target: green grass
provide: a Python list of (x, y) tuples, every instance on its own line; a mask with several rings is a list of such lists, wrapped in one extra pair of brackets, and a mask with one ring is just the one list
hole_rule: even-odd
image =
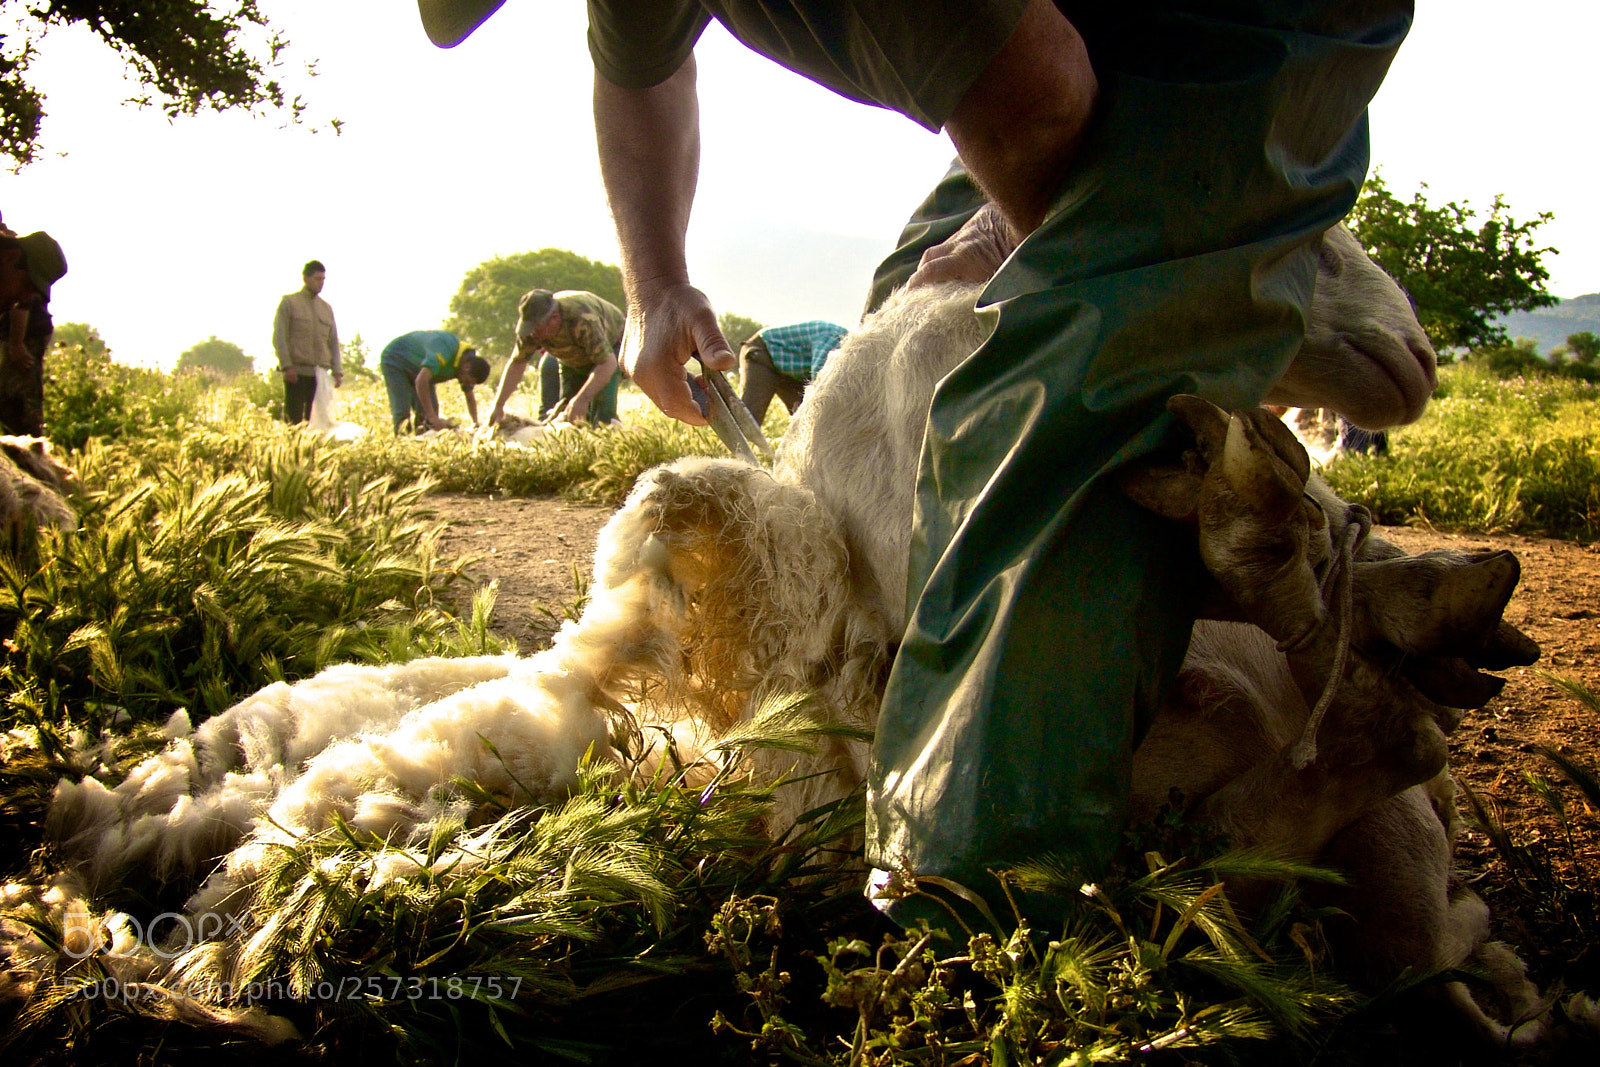
[[(1577, 989), (1600, 987), (1600, 960), (1593, 959), (1592, 947), (1600, 940), (1600, 860), (1579, 841), (1593, 841), (1600, 830), (1600, 767), (1589, 766), (1545, 745), (1534, 750), (1545, 766), (1545, 773), (1524, 770), (1521, 776), (1557, 830), (1554, 836), (1532, 832), (1523, 813), (1509, 808), (1492, 795), (1480, 795), (1464, 787), (1467, 813), (1505, 867), (1506, 877), (1487, 887), (1484, 896), (1491, 907), (1514, 913), (1531, 948), (1548, 965), (1553, 963)], [(1540, 671), (1540, 675), (1584, 709), (1593, 726), (1600, 726), (1600, 696), (1572, 679)], [(1585, 827), (1587, 835), (1574, 832)]]
[[(619, 505), (640, 472), (683, 455), (725, 455), (724, 447), (709, 429), (690, 427), (662, 415), (635, 392), (625, 427), (581, 428), (546, 435), (524, 448), (468, 432), (427, 437), (397, 437), (390, 431), (387, 404), (381, 384), (353, 377), (339, 393), (341, 419), (366, 428), (366, 435), (352, 441), (336, 441), (285, 426), (253, 399), (270, 401), (276, 396), (253, 384), (196, 391), (186, 417), (136, 435), (140, 445), (125, 456), (146, 476), (157, 476), (165, 467), (194, 465), (215, 473), (260, 467), (269, 450), (291, 443), (321, 469), (333, 469), (364, 482), (384, 478), (399, 486), (425, 480), (432, 491), (530, 496), (558, 495), (593, 504)], [(461, 394), (447, 386), (440, 391), (443, 413), (470, 430)], [(487, 415), (488, 398), (482, 397), (481, 414)]]
[(1344, 455), (1323, 471), (1330, 485), (1346, 499), (1369, 506), (1378, 522), (1389, 524), (1425, 524), (1448, 530), (1527, 533), (1590, 541), (1600, 535), (1600, 386), (1548, 375), (1502, 380), (1471, 363), (1442, 369), (1440, 388), (1421, 422), (1392, 432), (1390, 456)]
[[(1299, 933), (1310, 914), (1287, 888), (1251, 927), (1230, 906), (1224, 882), (1241, 876), (1279, 881), (1326, 874), (1227, 852), (1169, 864), (1156, 848), (1160, 834), (1130, 841), (1126, 871), (1084, 894), (1075, 880), (1045, 864), (1006, 876), (1007, 890), (1057, 891), (1076, 901), (1065, 924), (1030, 924), (1022, 913), (950, 936), (890, 929), (860, 898), (857, 874), (818, 863), (861, 825), (860, 796), (810, 815), (775, 844), (756, 828), (774, 790), (751, 783), (740, 771), (746, 754), (768, 744), (788, 748), (810, 741), (802, 704), (776, 703), (712, 760), (718, 786), (703, 787), (703, 768), (675, 766), (619, 786), (610, 767), (588, 766), (568, 801), (532, 809), (463, 781), (451, 787), (474, 815), (441, 817), (407, 843), (381, 839), (340, 824), (280, 848), (254, 890), (243, 921), (256, 932), (231, 969), (212, 943), (181, 956), (168, 991), (238, 990), (227, 1006), (263, 1008), (291, 1021), (307, 1041), (275, 1056), (330, 1063), (355, 1053), (373, 1061), (438, 1062), (506, 1055), (582, 1063), (684, 1062), (918, 1063), (1128, 1061), (1264, 1042), (1280, 1054), (1308, 1049), (1320, 1026), (1349, 1013), (1358, 998), (1326, 975)], [(159, 1023), (145, 998), (106, 1001), (103, 964), (91, 956), (48, 978), (9, 1035), (10, 1054), (49, 1061), (61, 1047), (87, 1058), (113, 1057), (128, 1035), (180, 1057), (201, 1053), (216, 1036)], [(13, 914), (58, 943), (65, 934), (37, 912)]]

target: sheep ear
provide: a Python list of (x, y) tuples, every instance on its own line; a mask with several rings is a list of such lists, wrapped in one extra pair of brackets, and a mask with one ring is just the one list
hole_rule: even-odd
[(1182, 467), (1166, 466), (1153, 466), (1126, 471), (1121, 478), (1121, 490), (1135, 503), (1159, 515), (1172, 520), (1191, 524), (1195, 522), (1203, 479), (1200, 474)]
[(1410, 658), (1402, 665), (1401, 672), (1423, 695), (1434, 702), (1450, 708), (1473, 709), (1482, 707), (1501, 692), (1506, 683), (1504, 679), (1479, 672), (1461, 658)]
[(1197, 522), (1198, 504), (1207, 468), (1221, 462), (1229, 435), (1230, 417), (1222, 408), (1200, 397), (1188, 394), (1178, 394), (1169, 398), (1166, 407), (1194, 434), (1196, 449), (1187, 455), (1184, 466), (1149, 466), (1125, 472), (1120, 483), (1125, 494), (1137, 504), (1168, 519), (1189, 523)]
[(1234, 496), (1263, 522), (1282, 523), (1300, 510), (1306, 477), (1277, 452), (1277, 441), (1262, 431), (1262, 424), (1241, 411), (1230, 417), (1218, 469)]
[(1514, 666), (1528, 666), (1540, 659), (1541, 650), (1537, 642), (1514, 625), (1503, 620), (1482, 648), (1466, 657), (1468, 662), (1477, 669), (1493, 671), (1507, 669)]
[(1514, 640), (1521, 631), (1502, 631), (1502, 614), (1520, 577), (1520, 564), (1511, 552), (1502, 550), (1489, 552), (1430, 552), (1419, 555), (1357, 564), (1358, 582), (1372, 594), (1362, 598), (1362, 606), (1372, 630), (1408, 655), (1427, 657), (1485, 657), (1486, 661), (1514, 661), (1538, 646)]
[(1297, 481), (1302, 485), (1309, 479), (1311, 471), (1309, 453), (1282, 419), (1263, 408), (1256, 408), (1240, 414), (1260, 435), (1277, 459), (1288, 467)]
[(1294, 479), (1302, 484), (1310, 477), (1309, 454), (1279, 417), (1262, 408), (1236, 411), (1232, 415), (1204, 398), (1187, 394), (1177, 394), (1168, 399), (1167, 409), (1186, 424), (1195, 436), (1199, 451), (1209, 465), (1223, 462), (1228, 449), (1230, 432), (1234, 435), (1235, 453), (1248, 441), (1251, 447), (1264, 452), (1285, 465)]

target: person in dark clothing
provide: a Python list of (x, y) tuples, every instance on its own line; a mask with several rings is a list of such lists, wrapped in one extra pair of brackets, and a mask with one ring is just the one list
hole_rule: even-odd
[(43, 367), (45, 354), (54, 330), (48, 307), (52, 285), (67, 272), (66, 260), (58, 243), (42, 230), (20, 237), (0, 226), (0, 311), (4, 311), (4, 358), (0, 365), (0, 428), (11, 434), (43, 436)]

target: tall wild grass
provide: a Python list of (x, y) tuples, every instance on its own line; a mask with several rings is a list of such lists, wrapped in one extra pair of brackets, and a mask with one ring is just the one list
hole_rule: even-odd
[(1424, 523), (1444, 529), (1528, 533), (1587, 540), (1600, 536), (1600, 386), (1566, 377), (1538, 374), (1501, 380), (1482, 364), (1470, 363), (1442, 368), (1440, 387), (1421, 422), (1392, 432), (1390, 455), (1342, 455), (1323, 472), (1328, 481), (1344, 498), (1367, 505), (1384, 524)]

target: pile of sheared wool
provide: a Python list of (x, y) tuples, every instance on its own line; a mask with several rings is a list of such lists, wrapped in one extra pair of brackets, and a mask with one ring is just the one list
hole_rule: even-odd
[(194, 730), (181, 710), (168, 721), (166, 750), (141, 762), (114, 789), (93, 778), (59, 784), (49, 819), (49, 834), (80, 867), (91, 893), (137, 866), (163, 880), (195, 871), (226, 853), (231, 857), (189, 904), (198, 911), (249, 879), (252, 867), (238, 848), (248, 835), (256, 843), (290, 838), (330, 826), (335, 814), (353, 826), (403, 842), (409, 829), (444, 812), (452, 802), (442, 788), (459, 776), (508, 794), (526, 787), (539, 799), (565, 791), (586, 748), (607, 746), (605, 724), (569, 675), (540, 670), (542, 657), (426, 658), (394, 666), (337, 666), (294, 685), (271, 685)]
[[(86, 955), (71, 950), (76, 941), (111, 943), (113, 951), (92, 953), (97, 960), (115, 959), (125, 981), (146, 981), (159, 974), (166, 957), (130, 940), (126, 915), (93, 912), (85, 904), (137, 868), (163, 880), (199, 875), (223, 859), (184, 908), (190, 929), (226, 930), (273, 847), (333, 825), (335, 817), (393, 842), (397, 850), (379, 876), (386, 880), (412, 873), (405, 847), (436, 818), (462, 815), (463, 802), (449, 787), (457, 779), (471, 780), (492, 793), (534, 802), (557, 798), (571, 788), (585, 751), (608, 752), (607, 730), (587, 687), (547, 652), (535, 657), (430, 658), (389, 666), (336, 666), (297, 684), (273, 684), (193, 730), (186, 712), (176, 712), (165, 725), (166, 746), (112, 787), (93, 777), (59, 783), (47, 830), (73, 872), (47, 885), (17, 883), (0, 887), (0, 906), (29, 909), (63, 934), (62, 952), (50, 947), (25, 923), (0, 922), (0, 959), (11, 994), (25, 995), (42, 973), (63, 974)], [(244, 1029), (271, 1041), (278, 1023), (243, 1015), (193, 1020)], [(180, 1003), (175, 1016), (214, 1011), (206, 1005)]]

